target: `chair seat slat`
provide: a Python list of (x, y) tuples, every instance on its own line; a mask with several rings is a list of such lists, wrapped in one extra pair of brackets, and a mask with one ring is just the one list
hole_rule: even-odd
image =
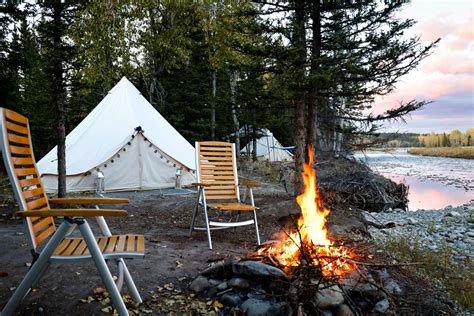
[(112, 236), (108, 238), (108, 244), (104, 252), (114, 252), (116, 243), (118, 239), (118, 236)]

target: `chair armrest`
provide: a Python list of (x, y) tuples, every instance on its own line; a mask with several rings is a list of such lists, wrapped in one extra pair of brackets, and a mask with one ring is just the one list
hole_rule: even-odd
[(245, 187), (250, 188), (260, 187), (260, 184), (258, 183), (246, 182), (241, 183), (240, 185)]
[(118, 204), (129, 203), (129, 200), (124, 198), (51, 198), (47, 200), (52, 204), (64, 205), (75, 204)]
[(192, 183), (191, 185), (195, 186), (208, 187), (212, 185), (208, 183), (207, 183)]
[(85, 217), (108, 216), (124, 216), (128, 215), (128, 212), (124, 210), (104, 209), (53, 209), (51, 210), (32, 210), (16, 212), (16, 215), (23, 217), (47, 217), (51, 216), (55, 217), (59, 216), (72, 217)]

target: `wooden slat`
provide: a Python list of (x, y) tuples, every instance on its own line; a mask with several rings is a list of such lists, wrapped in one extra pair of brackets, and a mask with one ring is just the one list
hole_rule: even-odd
[(39, 187), (41, 188), (37, 188), (30, 190), (21, 192), (24, 198), (27, 199), (33, 197), (43, 195), (44, 197), (44, 192), (43, 188)]
[(235, 187), (235, 181), (231, 181), (227, 180), (227, 181), (222, 180), (216, 181), (212, 181), (206, 180), (208, 181), (204, 181), (203, 183), (209, 186), (224, 185), (234, 185)]
[(116, 243), (118, 239), (118, 236), (111, 236), (110, 238), (109, 236), (109, 241), (107, 246), (104, 252), (114, 252)]
[(221, 151), (219, 152), (207, 151), (202, 150), (198, 152), (201, 157), (216, 156), (224, 156), (231, 157), (233, 153), (232, 153), (231, 149), (230, 151)]
[(207, 196), (207, 193), (206, 196), (206, 200), (221, 200), (236, 199), (236, 196), (234, 195), (215, 195)]
[[(29, 210), (34, 210), (38, 208), (39, 207), (47, 205), (47, 201), (46, 198), (43, 197), (32, 201), (30, 201), (26, 203), (28, 211)], [(46, 212), (45, 210), (44, 212)]]
[(232, 157), (219, 157), (211, 156), (207, 156), (205, 157), (201, 157), (200, 160), (202, 162), (206, 162), (223, 161), (228, 161), (232, 162)]
[(25, 179), (19, 180), (19, 184), (21, 188), (37, 185), (41, 184), (40, 183), (40, 179), (38, 178), (33, 178), (29, 179)]
[(202, 171), (207, 170), (226, 171), (234, 171), (233, 166), (200, 166), (200, 168)]
[(35, 163), (31, 157), (12, 157), (12, 161), (13, 165), (35, 165)]
[(15, 168), (15, 174), (20, 177), (24, 176), (37, 175), (37, 171), (36, 168)]
[[(87, 244), (85, 241), (86, 240), (81, 239), (81, 241), (79, 245), (78, 245), (76, 249), (71, 255), (74, 256), (81, 256), (86, 255), (85, 251), (87, 250), (88, 252)], [(88, 255), (90, 253), (87, 253), (87, 254)]]
[(135, 250), (135, 236), (131, 235), (128, 235), (127, 242), (127, 246), (126, 251), (129, 252), (134, 252)]
[(215, 175), (221, 175), (221, 176), (225, 175), (227, 176), (234, 175), (232, 171), (231, 170), (223, 171), (218, 171), (206, 170), (202, 170), (201, 173), (201, 175), (208, 175), (206, 176)]
[(124, 252), (126, 243), (127, 236), (125, 235), (120, 235), (117, 243), (116, 244), (116, 251), (119, 252)]
[(198, 143), (200, 147), (210, 146), (213, 147), (217, 146), (220, 147), (231, 147), (232, 145), (232, 144), (227, 142), (211, 141), (203, 141)]
[(50, 217), (46, 218), (44, 218), (33, 225), (32, 226), (32, 231), (35, 236), (38, 232), (45, 230), (48, 226), (54, 225), (54, 223)]
[(28, 119), (25, 117), (11, 110), (9, 110), (5, 109), (4, 114), (5, 112), (5, 117), (12, 121), (17, 122), (23, 125), (25, 125), (28, 123)]
[(218, 186), (216, 185), (206, 186), (205, 189), (207, 193), (207, 190), (224, 189), (234, 189), (234, 190), (236, 189), (236, 185), (234, 184), (232, 185), (222, 185)]
[(47, 209), (43, 210), (31, 210), (16, 212), (15, 214), (21, 217), (46, 217), (51, 216), (55, 217), (59, 216), (76, 217), (85, 217), (108, 216), (125, 216), (129, 213), (125, 210), (103, 209)]
[(142, 253), (144, 253), (144, 237), (143, 235), (139, 235), (137, 239), (137, 252)]
[(209, 204), (209, 206), (214, 207), (220, 210), (240, 211), (252, 211), (257, 209), (256, 207), (249, 205), (241, 203), (235, 202), (231, 202), (229, 203), (213, 203)]
[(233, 165), (232, 161), (214, 162), (201, 161), (199, 164), (205, 166), (203, 165), (220, 166), (233, 166)]
[(26, 127), (7, 121), (6, 120), (5, 125), (7, 129), (21, 134), (28, 135), (28, 130)]
[(55, 231), (55, 226), (50, 226), (50, 227), (42, 232), (37, 236), (36, 235), (35, 240), (38, 247), (45, 239), (46, 239), (52, 235)]
[(108, 239), (107, 237), (101, 237), (100, 239), (99, 237), (98, 243), (99, 247), (101, 251), (101, 252), (105, 252), (104, 251), (107, 245)]
[(210, 190), (209, 192), (206, 188), (206, 197), (213, 195), (227, 195), (232, 196), (230, 195), (235, 195), (236, 190)]
[(7, 138), (9, 142), (17, 143), (20, 144), (29, 145), (29, 138), (27, 137), (20, 136), (12, 134), (8, 134)]
[(81, 243), (81, 239), (77, 238), (78, 239), (73, 239), (69, 245), (65, 250), (63, 253), (64, 256), (69, 256), (73, 254), (79, 244)]
[(61, 241), (61, 242), (55, 250), (53, 254), (54, 255), (61, 255), (64, 250), (67, 249), (68, 245), (71, 243), (73, 238), (66, 238)]
[(12, 154), (16, 154), (27, 155), (31, 156), (32, 152), (30, 147), (23, 147), (12, 145), (10, 145), (10, 151)]
[(123, 198), (51, 198), (53, 199), (49, 199), (49, 203), (52, 204), (64, 205), (67, 204), (114, 204), (129, 203), (129, 199)]
[(218, 181), (223, 180), (235, 180), (235, 176), (231, 176), (213, 175), (202, 175), (202, 181), (205, 182), (209, 180), (214, 180)]

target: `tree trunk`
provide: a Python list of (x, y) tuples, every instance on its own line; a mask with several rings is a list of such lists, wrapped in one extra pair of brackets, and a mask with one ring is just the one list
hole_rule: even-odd
[(295, 21), (293, 44), (296, 52), (295, 71), (295, 80), (297, 84), (297, 90), (295, 93), (294, 101), (295, 111), (295, 153), (294, 158), (295, 164), (294, 187), (294, 192), (296, 196), (302, 193), (304, 189), (304, 184), (301, 174), (303, 170), (303, 165), (305, 161), (304, 153), (305, 153), (305, 101), (305, 77), (306, 55), (306, 42), (305, 19), (304, 0), (295, 0)]
[(257, 116), (256, 110), (257, 109), (253, 108), (252, 113), (252, 119), (253, 117), (252, 124), (252, 148), (253, 146), (252, 155), (252, 159), (253, 161), (257, 161), (257, 130), (256, 132)]
[(237, 157), (239, 157), (240, 149), (239, 123), (237, 115), (236, 91), (237, 87), (237, 75), (238, 77), (237, 71), (233, 70), (230, 73), (230, 83), (231, 95), (232, 113), (232, 117), (234, 126), (234, 130), (236, 134), (235, 144)]
[(315, 79), (316, 76), (320, 70), (321, 44), (321, 27), (320, 6), (320, 2), (313, 2), (311, 10), (312, 28), (313, 38), (312, 42), (311, 61), (310, 75), (311, 81), (310, 89), (311, 89), (308, 100), (308, 106), (306, 144), (307, 146), (311, 146), (313, 152), (320, 153), (320, 149), (317, 142), (318, 119), (317, 115), (318, 107), (321, 107), (321, 100), (318, 84)]
[(216, 70), (213, 70), (212, 74), (211, 85), (211, 92), (212, 96), (211, 105), (211, 140), (215, 140), (216, 119), (216, 106), (215, 108), (216, 102)]
[(53, 7), (54, 9), (53, 16), (54, 30), (53, 34), (54, 48), (54, 63), (53, 67), (54, 85), (54, 94), (57, 117), (57, 150), (58, 182), (58, 197), (66, 197), (66, 154), (65, 150), (66, 130), (65, 125), (66, 121), (65, 106), (65, 98), (63, 76), (63, 60), (61, 36), (62, 36), (62, 29), (61, 20), (63, 5), (60, 1), (56, 1)]

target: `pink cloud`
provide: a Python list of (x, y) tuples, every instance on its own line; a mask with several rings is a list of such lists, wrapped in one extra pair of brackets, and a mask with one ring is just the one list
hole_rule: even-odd
[(434, 58), (426, 61), (428, 62), (420, 69), (425, 73), (429, 74), (431, 73), (454, 74), (474, 74), (474, 63), (468, 58), (451, 53), (444, 53), (443, 55), (433, 56)]
[(379, 114), (398, 106), (402, 102), (407, 102), (414, 99), (420, 101), (424, 100), (429, 101), (433, 101), (444, 96), (463, 93), (473, 93), (474, 89), (474, 77), (466, 75), (437, 76), (429, 76), (423, 77), (425, 74), (417, 74), (417, 76), (412, 76), (409, 81), (400, 83), (395, 91), (389, 95), (376, 97), (374, 103), (373, 112)]
[(460, 26), (457, 26), (455, 30), (455, 34), (460, 37), (467, 40), (474, 40), (474, 26), (473, 28), (474, 22), (474, 9), (472, 9), (471, 12), (470, 16), (467, 22), (459, 25)]
[(441, 18), (444, 17), (439, 15), (434, 18), (420, 23), (415, 31), (421, 33), (421, 39), (425, 41), (429, 41), (431, 42), (443, 37), (451, 33), (456, 29), (456, 25)]

